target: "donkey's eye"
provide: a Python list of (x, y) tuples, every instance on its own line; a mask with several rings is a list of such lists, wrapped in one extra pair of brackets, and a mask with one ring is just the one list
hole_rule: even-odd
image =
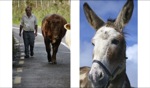
[(95, 46), (95, 45), (92, 41), (92, 45)]
[(92, 45), (95, 46), (95, 45), (92, 41)]
[(95, 41), (93, 38), (91, 42), (94, 47), (95, 45), (95, 43), (94, 45)]
[(111, 43), (117, 45), (119, 44), (119, 40), (115, 39), (113, 39)]

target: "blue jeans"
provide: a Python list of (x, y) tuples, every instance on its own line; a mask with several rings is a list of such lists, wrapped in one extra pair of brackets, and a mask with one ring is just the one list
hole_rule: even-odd
[(23, 37), (25, 49), (25, 55), (28, 56), (29, 56), (29, 46), (30, 48), (30, 52), (33, 52), (34, 46), (34, 42), (35, 38), (34, 31), (23, 31)]

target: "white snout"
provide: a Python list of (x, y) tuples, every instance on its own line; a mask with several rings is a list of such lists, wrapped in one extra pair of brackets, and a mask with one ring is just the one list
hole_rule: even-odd
[(104, 73), (102, 69), (101, 69), (97, 63), (93, 63), (92, 67), (89, 73), (89, 79), (95, 83), (96, 83), (104, 78)]

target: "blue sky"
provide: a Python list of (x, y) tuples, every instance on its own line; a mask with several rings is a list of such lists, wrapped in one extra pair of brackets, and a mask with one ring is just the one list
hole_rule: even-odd
[[(84, 14), (83, 7), (84, 2), (87, 2), (90, 6), (95, 12), (99, 17), (100, 17), (106, 22), (108, 18), (116, 18), (118, 15), (123, 6), (126, 2), (125, 0), (113, 0), (115, 1), (107, 0), (96, 0), (98, 1), (90, 0), (82, 0), (84, 1), (80, 1), (80, 66), (91, 66), (92, 64), (92, 57), (93, 47), (91, 43), (91, 40), (95, 33), (95, 31), (90, 25), (87, 21)], [(137, 40), (138, 36), (136, 35), (138, 34), (137, 27), (137, 1), (134, 1), (134, 9), (131, 20), (129, 22), (126, 26), (124, 30), (127, 34), (126, 35), (127, 48), (126, 53), (128, 58), (127, 61), (127, 72), (130, 82), (132, 86), (137, 87), (137, 82), (138, 78), (137, 69), (137, 60), (138, 62), (137, 53), (137, 45), (138, 47)]]

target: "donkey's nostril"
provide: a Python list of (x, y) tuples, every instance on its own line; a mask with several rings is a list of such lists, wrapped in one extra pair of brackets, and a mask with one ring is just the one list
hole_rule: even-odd
[(102, 72), (99, 74), (99, 80), (102, 80), (104, 76)]
[(88, 76), (90, 80), (94, 82), (99, 82), (97, 81), (103, 80), (104, 76), (103, 72), (99, 72), (99, 74), (97, 71), (95, 72), (91, 74), (90, 75), (90, 72)]
[(100, 79), (102, 77), (102, 73), (100, 73)]

